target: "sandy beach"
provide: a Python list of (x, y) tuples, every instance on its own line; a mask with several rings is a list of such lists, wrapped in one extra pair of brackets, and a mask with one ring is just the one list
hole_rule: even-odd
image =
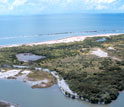
[(53, 44), (66, 43), (75, 42), (82, 41), (89, 37), (105, 37), (103, 36), (107, 37), (112, 36), (116, 36), (124, 33), (111, 33), (109, 34), (103, 34), (93, 35), (79, 36), (74, 36), (61, 39), (48, 41), (42, 42), (27, 43), (25, 44), (18, 44), (10, 45), (0, 46), (0, 48), (12, 47), (16, 47), (24, 45), (28, 46), (41, 45), (48, 45)]

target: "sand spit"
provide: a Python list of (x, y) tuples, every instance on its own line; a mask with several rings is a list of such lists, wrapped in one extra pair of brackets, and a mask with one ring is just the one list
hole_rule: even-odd
[(87, 37), (105, 37), (103, 36), (107, 37), (111, 36), (115, 36), (123, 34), (124, 33), (115, 33), (113, 34), (100, 34), (96, 35), (82, 36), (75, 36), (69, 37), (62, 39), (55, 40), (43, 42), (27, 43), (28, 44), (18, 44), (20, 45), (16, 44), (12, 45), (0, 46), (0, 48), (12, 47), (16, 47), (24, 45), (28, 46), (41, 45), (46, 45), (44, 44), (48, 45), (53, 44), (65, 43), (76, 42), (85, 40)]
[(12, 69), (14, 70), (9, 70), (5, 72), (0, 72), (0, 79), (15, 79), (28, 83), (31, 87), (36, 86), (44, 88), (49, 86), (46, 85), (49, 83), (49, 82), (47, 78), (46, 79), (35, 81), (37, 80), (32, 79), (32, 80), (28, 78), (28, 74), (32, 73), (32, 71), (28, 70), (21, 71), (23, 70), (20, 69)]
[(0, 79), (2, 79), (12, 77), (18, 74), (21, 70), (10, 70), (6, 72), (2, 72), (2, 74), (0, 71)]

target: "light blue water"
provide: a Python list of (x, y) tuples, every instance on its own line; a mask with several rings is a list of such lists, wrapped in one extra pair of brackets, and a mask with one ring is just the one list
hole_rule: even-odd
[(107, 40), (104, 38), (102, 39), (98, 39), (97, 41), (99, 42), (103, 42)]
[(0, 99), (4, 100), (18, 104), (19, 104), (19, 107), (124, 107), (124, 92), (119, 96), (117, 100), (112, 103), (108, 105), (96, 105), (92, 104), (82, 101), (70, 99), (71, 98), (66, 98), (61, 92), (57, 86), (58, 85), (55, 85), (49, 88), (41, 89), (31, 89), (30, 86), (25, 83), (15, 80), (0, 80)]
[(37, 42), (44, 41), (53, 40), (71, 36), (88, 35), (98, 34), (105, 33), (124, 33), (124, 14), (68, 14), (70, 15), (65, 14), (61, 15), (51, 15), (31, 16), (0, 16), (0, 45), (20, 44), (25, 43)]

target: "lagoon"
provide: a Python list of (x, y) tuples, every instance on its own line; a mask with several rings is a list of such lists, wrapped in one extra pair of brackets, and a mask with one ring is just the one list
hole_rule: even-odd
[(17, 54), (16, 56), (19, 61), (25, 62), (36, 61), (40, 59), (44, 59), (46, 57), (44, 56), (40, 56), (30, 53), (20, 53), (22, 54)]
[(112, 102), (111, 104), (107, 105), (97, 105), (88, 103), (83, 101), (75, 100), (65, 97), (61, 92), (57, 85), (53, 85), (53, 86), (49, 88), (37, 89), (33, 89), (29, 87), (31, 86), (27, 84), (17, 80), (9, 80), (3, 79), (1, 80), (0, 81), (0, 99), (4, 100), (17, 104), (19, 104), (19, 107), (124, 107), (124, 92), (121, 93), (117, 100)]
[(103, 42), (107, 40), (108, 39), (102, 38), (104, 39), (99, 39), (96, 41), (100, 42)]

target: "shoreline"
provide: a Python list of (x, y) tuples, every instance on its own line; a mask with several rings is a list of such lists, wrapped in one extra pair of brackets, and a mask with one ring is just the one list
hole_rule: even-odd
[(0, 100), (0, 106), (5, 107), (18, 107), (18, 105), (13, 103), (2, 100)]
[[(111, 97), (106, 99), (106, 96), (104, 99), (100, 97), (100, 98), (95, 97), (98, 99), (92, 99), (92, 96), (88, 95), (91, 97), (85, 97), (85, 94), (84, 94), (81, 96), (80, 92), (79, 95), (75, 93), (71, 90), (69, 86), (66, 82), (66, 78), (65, 80), (61, 77), (59, 77), (59, 75), (57, 73), (58, 70), (53, 68), (53, 70), (56, 70), (54, 71), (50, 71), (51, 68), (48, 66), (44, 68), (48, 68), (49, 69), (45, 69), (41, 68), (42, 64), (41, 66), (40, 64), (40, 68), (38, 68), (37, 67), (37, 65), (32, 67), (35, 67), (31, 69), (33, 69), (39, 71), (41, 70), (42, 71), (48, 72), (52, 74), (56, 79), (59, 87), (64, 95), (73, 99), (78, 99), (92, 103), (97, 104), (107, 104), (112, 103), (110, 102), (114, 100), (118, 97), (119, 93), (117, 92), (113, 93), (114, 97)], [(103, 35), (99, 35), (93, 36), (95, 35), (87, 36), (83, 36), (75, 37), (75, 36), (62, 39), (58, 40), (55, 40), (51, 42), (48, 41), (46, 42), (45, 43), (49, 44), (47, 43), (53, 44), (56, 43), (65, 43), (65, 44), (62, 45), (66, 45), (66, 43), (67, 43), (74, 42), (75, 45), (76, 43), (76, 41), (82, 41), (89, 37), (94, 41), (90, 43), (96, 42), (99, 38), (93, 38), (94, 37), (101, 37), (106, 39), (108, 39), (104, 37), (112, 38), (116, 38), (113, 40), (115, 40), (119, 37), (120, 37), (120, 39), (118, 40), (123, 40), (123, 38), (121, 38), (122, 37), (124, 36), (120, 34), (101, 34)], [(92, 46), (90, 53), (88, 54), (92, 54), (95, 55), (99, 57), (110, 57), (114, 59), (114, 60), (118, 60), (117, 59), (116, 57), (111, 57), (114, 55), (110, 56), (112, 55), (109, 56), (107, 52), (108, 52), (108, 51), (100, 49), (102, 47), (98, 48), (99, 46), (97, 48), (93, 48)], [(21, 65), (14, 65), (13, 64), (9, 67), (13, 67), (14, 69), (14, 66), (17, 68), (20, 66), (22, 68), (29, 68), (30, 70), (30, 66), (25, 66), (25, 67)], [(105, 48), (109, 49), (109, 48), (113, 50), (113, 49), (116, 50), (116, 48), (114, 47), (108, 47), (108, 46)], [(42, 46), (42, 44), (45, 44), (43, 43), (45, 42), (40, 42), (41, 45), (34, 43), (36, 44), (34, 46), (37, 45)], [(30, 72), (25, 71), (20, 73), (24, 73), (25, 74)], [(32, 43), (30, 44), (27, 45), (33, 46)], [(122, 89), (122, 87), (118, 89), (117, 90), (117, 91), (121, 89)], [(94, 93), (96, 93), (100, 91), (99, 89), (97, 92)], [(19, 49), (20, 51), (20, 48), (17, 48), (17, 50)], [(103, 95), (106, 95), (106, 93), (104, 94), (103, 92)], [(115, 36), (117, 35), (121, 35), (119, 36)], [(29, 47), (32, 49), (33, 47)], [(16, 74), (14, 73), (14, 75), (18, 75)], [(90, 50), (90, 47), (86, 47), (89, 48)], [(112, 42), (113, 41), (109, 42), (112, 43)], [(10, 50), (12, 49), (13, 50), (11, 47)], [(38, 81), (37, 81), (38, 83), (40, 82)], [(43, 81), (42, 81), (43, 83), (45, 82)], [(4, 65), (7, 66), (9, 65)], [(8, 72), (10, 73), (9, 70)], [(95, 41), (93, 40), (95, 39)], [(51, 45), (47, 45), (49, 46)], [(82, 48), (81, 46), (80, 48)], [(12, 74), (11, 76), (13, 76)], [(22, 77), (24, 77), (23, 75)], [(39, 67), (39, 64), (38, 66)], [(56, 69), (56, 66), (55, 67)], [(8, 74), (7, 75), (8, 77)], [(64, 78), (64, 75), (63, 76)], [(11, 77), (10, 78), (11, 80)], [(104, 81), (104, 78), (103, 79)], [(39, 86), (38, 87), (39, 89)]]
[(124, 33), (108, 33), (106, 34), (101, 34), (93, 35), (79, 36), (73, 36), (60, 39), (47, 41), (39, 42), (28, 43), (20, 44), (6, 45), (0, 45), (0, 48), (4, 48), (17, 47), (25, 45), (26, 46), (30, 46), (45, 45), (49, 45), (63, 43), (68, 43), (75, 42), (84, 41), (86, 38), (91, 37), (102, 37), (117, 36), (123, 34), (124, 34)]

